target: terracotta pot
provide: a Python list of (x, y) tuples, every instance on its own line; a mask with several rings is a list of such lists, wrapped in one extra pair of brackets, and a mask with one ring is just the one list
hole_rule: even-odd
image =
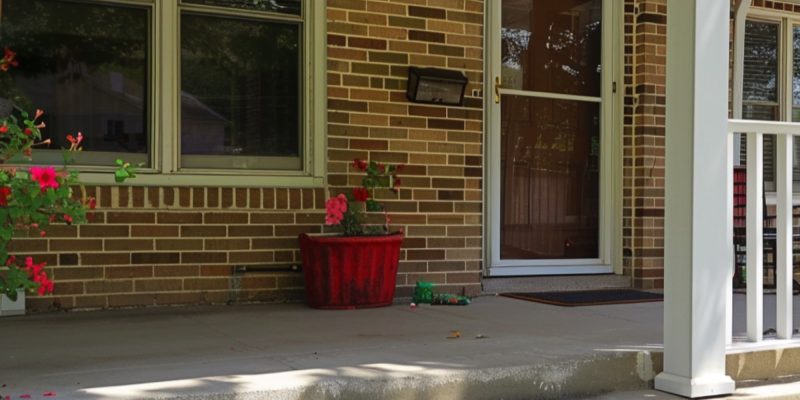
[(399, 260), (400, 247), (404, 238), (401, 232), (393, 235), (354, 237), (332, 236), (311, 236), (303, 233), (299, 236), (305, 282), (307, 304), (311, 307), (325, 309), (350, 309), (388, 306), (392, 304), (396, 285), (396, 277)]

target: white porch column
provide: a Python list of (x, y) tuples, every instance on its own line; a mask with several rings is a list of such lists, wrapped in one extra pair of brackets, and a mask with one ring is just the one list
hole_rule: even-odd
[(664, 315), (664, 371), (655, 378), (656, 389), (694, 398), (733, 393), (734, 383), (725, 373), (727, 280), (733, 267), (729, 262), (732, 251), (732, 239), (727, 235), (728, 217), (727, 209), (730, 178), (728, 160), (728, 65), (730, 0), (667, 0), (666, 175), (665, 204), (665, 292)]

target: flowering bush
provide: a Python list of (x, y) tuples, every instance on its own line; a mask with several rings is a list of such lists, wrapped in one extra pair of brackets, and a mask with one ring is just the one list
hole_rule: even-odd
[[(0, 267), (0, 293), (16, 301), (18, 288), (43, 295), (52, 292), (54, 287), (45, 270), (45, 262), (36, 263), (31, 256), (20, 260), (9, 253), (9, 244), (14, 236), (31, 233), (44, 237), (51, 223), (79, 224), (87, 221), (87, 210), (95, 207), (95, 199), (87, 197), (79, 181), (77, 172), (68, 170), (65, 166), (59, 169), (49, 166), (35, 166), (28, 168), (0, 167)], [(51, 144), (49, 140), (42, 140), (41, 130), (46, 126), (41, 120), (44, 112), (37, 109), (32, 118), (25, 111), (18, 111), (0, 120), (0, 165), (20, 155), (29, 160), (33, 147)], [(14, 52), (6, 49), (3, 57), (0, 61), (0, 71), (5, 72), (18, 65)], [(77, 133), (78, 140), (69, 134), (68, 139), (73, 145), (66, 151), (80, 151), (80, 140), (83, 134)], [(76, 194), (75, 189), (80, 189), (80, 195)]]
[[(383, 234), (389, 233), (389, 227), (390, 219), (383, 204), (376, 200), (375, 195), (377, 189), (385, 188), (397, 193), (401, 180), (396, 175), (403, 170), (404, 165), (389, 165), (355, 159), (352, 164), (354, 168), (366, 174), (362, 181), (362, 186), (354, 188), (349, 196), (342, 193), (327, 200), (326, 205), (326, 213), (325, 224), (331, 226), (342, 226), (345, 236), (353, 236)], [(384, 217), (384, 225), (378, 226), (365, 224), (365, 212), (382, 212)]]

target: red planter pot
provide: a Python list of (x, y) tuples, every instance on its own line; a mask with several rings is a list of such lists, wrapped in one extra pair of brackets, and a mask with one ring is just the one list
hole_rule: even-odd
[(351, 237), (333, 236), (310, 236), (304, 233), (299, 236), (305, 282), (307, 304), (311, 307), (325, 309), (350, 309), (388, 306), (392, 304), (395, 291), (400, 249), (403, 238), (402, 233), (385, 236)]

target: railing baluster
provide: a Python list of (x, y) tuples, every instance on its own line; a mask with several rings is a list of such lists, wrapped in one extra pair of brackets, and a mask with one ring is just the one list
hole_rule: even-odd
[(735, 162), (734, 153), (734, 142), (738, 135), (732, 133), (727, 136), (726, 176), (727, 198), (726, 208), (727, 210), (727, 223), (726, 227), (727, 243), (729, 243), (728, 256), (729, 273), (724, 277), (725, 281), (727, 295), (725, 308), (726, 316), (726, 329), (725, 331), (726, 345), (732, 344), (733, 332), (733, 280), (736, 263), (734, 244), (734, 169)]
[(777, 314), (776, 318), (777, 324), (776, 329), (778, 337), (784, 339), (791, 338), (793, 333), (792, 308), (792, 282), (793, 273), (792, 240), (793, 236), (792, 189), (793, 178), (792, 161), (793, 139), (792, 135), (778, 135), (777, 146), (776, 190), (777, 194), (776, 229), (776, 266), (775, 271), (777, 284), (776, 307)]
[(746, 245), (747, 249), (746, 278), (747, 292), (746, 296), (747, 308), (747, 335), (749, 340), (757, 342), (763, 340), (763, 136), (760, 132), (747, 133), (747, 195), (746, 214), (747, 232)]

